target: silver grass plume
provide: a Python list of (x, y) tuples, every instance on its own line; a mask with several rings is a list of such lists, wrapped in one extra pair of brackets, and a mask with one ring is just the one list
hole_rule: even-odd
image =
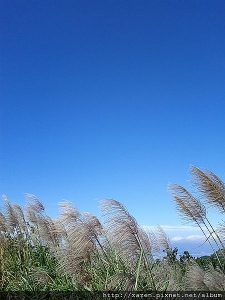
[(204, 269), (199, 266), (195, 261), (192, 261), (190, 265), (189, 266), (186, 276), (186, 285), (185, 289), (188, 291), (192, 290), (200, 291), (198, 290), (208, 291), (209, 289), (205, 282), (204, 281), (205, 273)]
[(57, 236), (57, 240), (58, 239), (62, 242), (63, 239), (66, 238), (67, 234), (66, 229), (62, 222), (60, 220), (56, 219), (51, 219), (52, 223), (51, 231), (52, 233), (53, 234)]
[(218, 234), (225, 243), (225, 221), (224, 220), (220, 223), (219, 224), (219, 225), (216, 231), (218, 232)]
[(172, 252), (172, 248), (168, 237), (165, 232), (162, 228), (162, 227), (158, 225), (157, 228), (156, 235), (159, 247), (163, 249), (162, 250), (167, 252), (168, 253)]
[(27, 206), (31, 208), (34, 211), (38, 213), (43, 213), (45, 210), (45, 208), (41, 201), (34, 195), (32, 194), (27, 193), (25, 194), (28, 201), (28, 202)]
[(158, 291), (162, 291), (162, 290), (165, 285), (165, 284), (169, 282), (171, 277), (171, 267), (168, 261), (163, 259), (159, 260), (158, 261), (158, 262), (154, 264), (154, 266), (152, 270), (152, 275), (154, 279), (155, 285), (155, 289)]
[[(180, 282), (182, 277), (181, 270), (175, 269), (173, 268), (173, 264), (166, 258), (168, 257), (163, 257), (160, 262), (156, 264), (154, 269), (153, 270), (154, 274), (155, 282), (157, 282), (157, 290), (164, 290), (164, 289), (167, 284), (167, 290), (180, 290), (181, 288), (181, 282)], [(162, 227), (158, 225), (156, 228), (156, 236), (159, 249), (162, 249), (163, 252), (166, 252), (167, 256), (173, 253), (173, 250), (169, 239)], [(179, 280), (176, 279), (179, 278)]]
[(79, 211), (76, 206), (74, 206), (72, 202), (68, 201), (63, 201), (65, 202), (59, 202), (58, 204), (60, 208), (60, 218), (62, 222), (66, 225), (73, 224), (75, 224), (77, 220), (81, 215)]
[(220, 268), (214, 268), (212, 264), (208, 265), (206, 270), (199, 266), (197, 262), (193, 261), (189, 264), (188, 270), (186, 276), (186, 284), (185, 288), (186, 290), (190, 290), (219, 291), (224, 291), (225, 289), (225, 276), (223, 272)]
[[(129, 286), (133, 286), (134, 291), (137, 287), (137, 280), (140, 273), (137, 273), (137, 270), (141, 270), (146, 269), (148, 278), (155, 290), (154, 278), (152, 277), (150, 264), (151, 252), (151, 246), (149, 237), (142, 227), (140, 227), (134, 217), (129, 214), (129, 213), (121, 203), (113, 199), (101, 199), (100, 202), (100, 210), (105, 220), (104, 222), (104, 226), (107, 244), (106, 244), (105, 248), (109, 249), (113, 249), (116, 256), (122, 263), (125, 267), (128, 273), (130, 273), (129, 278), (130, 276)], [(135, 284), (132, 280), (134, 274), (136, 274)]]
[(177, 184), (171, 183), (167, 186), (169, 187), (169, 191), (173, 196), (173, 198), (175, 202), (177, 211), (178, 211), (182, 219), (186, 220), (187, 221), (194, 221), (199, 224), (204, 223), (204, 219), (206, 218), (206, 210), (204, 206), (205, 205), (202, 205), (200, 201), (190, 194), (186, 189), (179, 185)]
[(37, 218), (37, 223), (39, 235), (44, 245), (49, 245), (47, 246), (53, 247), (59, 245), (60, 241), (60, 234), (57, 229), (55, 225), (55, 222), (48, 216), (38, 215)]
[[(210, 171), (208, 170), (202, 171), (198, 168), (194, 166), (190, 166), (190, 172), (192, 176), (192, 185), (197, 188), (198, 192), (200, 193), (201, 197), (205, 203), (215, 207), (219, 210), (220, 214), (225, 212), (225, 185), (220, 178)], [(212, 238), (214, 233), (220, 245), (220, 247), (219, 246), (216, 240), (215, 242), (219, 248), (221, 247), (225, 250), (225, 247), (218, 233), (214, 229), (213, 227), (207, 218), (206, 218), (210, 228), (211, 228), (211, 234)]]
[(157, 233), (156, 233), (152, 230), (147, 229), (146, 232), (148, 236), (150, 242), (152, 254), (153, 253), (161, 252), (160, 251), (161, 246), (157, 237)]
[(53, 221), (50, 217), (45, 214), (45, 210), (44, 206), (41, 202), (35, 195), (31, 194), (26, 194), (26, 196), (29, 202), (26, 205), (25, 209), (27, 218), (33, 226), (30, 226), (29, 230), (31, 231), (30, 233), (33, 238), (33, 242), (37, 242), (38, 240), (36, 239), (37, 235), (42, 243), (42, 244), (47, 245), (54, 248), (55, 246), (59, 245), (61, 238), (63, 234), (63, 228), (62, 223), (60, 227), (60, 221), (56, 222)]
[(102, 235), (102, 231), (103, 229), (102, 225), (98, 219), (97, 217), (92, 214), (88, 212), (85, 213), (84, 213), (82, 218), (84, 226), (87, 230), (88, 236), (90, 238), (94, 241), (92, 242), (95, 243), (97, 242), (98, 245), (101, 246), (101, 243), (98, 237)]
[(0, 232), (2, 232), (7, 233), (8, 231), (8, 226), (7, 221), (4, 215), (4, 213), (3, 215), (0, 211)]
[[(217, 240), (212, 233), (216, 233), (215, 232), (213, 228), (206, 215), (206, 210), (204, 205), (197, 199), (189, 193), (186, 189), (179, 185), (178, 184), (170, 183), (169, 186), (169, 191), (173, 196), (173, 198), (175, 202), (177, 211), (178, 211), (182, 219), (189, 221), (195, 221), (201, 230), (216, 256), (219, 263), (221, 266), (221, 262), (211, 242), (210, 243), (210, 238), (212, 238), (216, 244), (219, 249), (220, 247)], [(201, 225), (204, 225), (207, 230), (209, 234), (209, 235), (203, 230), (203, 226)], [(220, 239), (219, 242), (221, 243)]]
[(17, 215), (17, 218), (19, 222), (19, 226), (21, 233), (25, 234), (26, 235), (28, 234), (27, 223), (22, 209), (20, 205), (16, 204), (13, 204), (12, 206), (14, 210), (14, 211)]
[(122, 204), (115, 200), (111, 199), (102, 199), (100, 202), (100, 209), (104, 218), (105, 218), (106, 233), (109, 238), (110, 242), (118, 249), (120, 253), (125, 259), (130, 260), (134, 262), (138, 260), (141, 251), (145, 253), (151, 252), (151, 246), (149, 238), (147, 234), (137, 223), (134, 217), (129, 214)]
[(211, 263), (208, 267), (208, 268), (205, 273), (204, 280), (205, 283), (207, 287), (211, 290), (216, 291), (214, 290), (220, 291), (224, 291), (225, 289), (225, 276), (221, 269), (219, 268), (215, 269)]
[(60, 257), (62, 271), (71, 274), (75, 274), (80, 267), (82, 263), (86, 261), (90, 261), (92, 253), (96, 250), (97, 244), (99, 244), (99, 235), (101, 235), (102, 226), (98, 219), (93, 215), (89, 213), (85, 213), (84, 215), (81, 215), (77, 208), (70, 202), (66, 201), (60, 203), (61, 212), (60, 217), (62, 223), (66, 231), (66, 236), (62, 245), (58, 251), (58, 257)]
[(25, 213), (26, 217), (29, 222), (29, 233), (34, 243), (36, 244), (36, 242), (39, 243), (41, 237), (40, 220), (44, 218), (44, 216), (43, 214), (45, 211), (44, 205), (41, 202), (35, 195), (26, 193), (27, 202), (25, 206)]
[[(155, 284), (150, 265), (149, 254), (152, 258), (151, 252), (151, 248), (152, 249), (149, 237), (142, 227), (140, 227), (134, 217), (129, 214), (129, 213), (121, 203), (113, 199), (101, 199), (100, 202), (100, 210), (102, 213), (102, 215), (105, 219), (104, 226), (107, 238), (111, 247), (117, 251), (117, 254), (124, 263), (129, 267), (130, 271), (130, 277), (132, 280), (132, 276), (137, 270), (137, 265), (139, 270), (146, 270), (153, 287), (155, 290)], [(134, 287), (135, 290), (137, 286), (137, 276), (136, 281)], [(134, 284), (130, 280), (130, 285)]]
[(215, 174), (208, 170), (202, 171), (198, 168), (194, 166), (191, 166), (190, 171), (192, 178), (193, 186), (195, 186), (198, 190), (204, 199), (205, 202), (211, 206), (213, 206), (218, 209), (221, 213), (225, 213), (225, 185), (220, 178), (215, 175)]
[(12, 205), (11, 205), (9, 200), (6, 195), (3, 195), (3, 199), (5, 200), (4, 208), (5, 214), (5, 219), (6, 219), (9, 231), (9, 233), (14, 234), (18, 231), (19, 227), (19, 221), (18, 216)]
[(36, 211), (33, 211), (32, 207), (30, 207), (27, 205), (26, 204), (25, 211), (26, 217), (28, 221), (34, 225), (37, 225), (37, 216), (35, 212)]
[[(220, 248), (219, 243), (223, 246), (219, 237), (214, 230), (206, 215), (206, 210), (203, 204), (191, 194), (184, 188), (178, 184), (170, 183), (169, 186), (169, 191), (173, 196), (174, 201), (175, 201), (177, 211), (178, 211), (182, 219), (186, 220), (187, 221), (195, 221), (204, 235), (211, 247), (216, 256), (219, 263), (221, 266), (221, 262), (211, 242), (210, 243), (210, 238), (212, 238), (216, 244), (218, 248)], [(207, 237), (207, 233), (203, 230), (203, 226), (201, 225), (204, 225), (209, 234)], [(218, 240), (215, 238), (213, 234), (216, 234)]]

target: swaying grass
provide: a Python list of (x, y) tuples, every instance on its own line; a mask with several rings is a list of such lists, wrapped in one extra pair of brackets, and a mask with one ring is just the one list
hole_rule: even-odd
[[(199, 197), (195, 197), (182, 186), (170, 183), (169, 188), (178, 212), (185, 221), (194, 222), (198, 225), (205, 237), (206, 241), (211, 245), (214, 255), (211, 260), (197, 259), (192, 258), (187, 251), (179, 260), (176, 256), (178, 250), (172, 249), (169, 240), (160, 226), (153, 232), (144, 230), (130, 214), (122, 204), (112, 199), (104, 199), (100, 201), (100, 209), (104, 221), (103, 225), (94, 215), (87, 213), (81, 214), (77, 208), (70, 202), (59, 202), (60, 212), (58, 219), (53, 219), (46, 215), (44, 205), (33, 195), (27, 193), (27, 203), (24, 210), (18, 204), (11, 204), (7, 197), (3, 195), (4, 205), (0, 213), (0, 291), (105, 291), (120, 290), (135, 291), (198, 290), (225, 290), (225, 264), (224, 249), (225, 227), (224, 223), (220, 224), (220, 232), (215, 231), (207, 215), (205, 205), (215, 207), (221, 215), (225, 212), (225, 185), (216, 175), (209, 171), (203, 171), (191, 165), (192, 184), (197, 190)], [(164, 252), (166, 255), (160, 259), (155, 259), (155, 254)]]

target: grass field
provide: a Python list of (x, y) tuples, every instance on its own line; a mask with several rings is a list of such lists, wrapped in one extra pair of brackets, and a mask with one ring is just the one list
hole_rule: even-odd
[[(176, 248), (172, 249), (169, 240), (160, 226), (154, 231), (145, 231), (129, 213), (123, 205), (114, 199), (103, 199), (100, 203), (100, 210), (104, 220), (103, 224), (93, 215), (89, 213), (81, 214), (77, 208), (70, 202), (61, 202), (59, 218), (53, 219), (46, 215), (44, 205), (33, 195), (27, 195), (28, 202), (24, 210), (18, 204), (13, 204), (4, 196), (4, 206), (0, 214), (0, 291), (110, 291), (114, 290), (143, 291), (175, 291), (202, 290), (225, 291), (224, 223), (220, 224), (220, 230), (216, 232), (208, 219), (205, 207), (215, 206), (219, 214), (223, 214), (225, 207), (225, 185), (216, 175), (209, 171), (191, 166), (192, 183), (199, 193), (199, 198), (195, 197), (184, 188), (176, 184), (169, 184), (169, 190), (173, 197), (176, 208), (181, 217), (187, 221), (194, 222), (199, 226), (207, 241), (212, 247), (214, 254), (209, 257), (194, 258), (186, 251), (178, 258)], [(164, 254), (161, 259), (154, 259), (154, 254), (160, 252)]]

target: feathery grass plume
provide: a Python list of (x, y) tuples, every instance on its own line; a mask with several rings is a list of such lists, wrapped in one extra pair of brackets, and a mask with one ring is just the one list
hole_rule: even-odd
[[(185, 220), (186, 221), (193, 221), (197, 224), (204, 235), (206, 239), (209, 243), (213, 251), (216, 253), (216, 252), (209, 239), (210, 236), (211, 238), (211, 233), (205, 221), (206, 217), (206, 210), (204, 206), (184, 188), (181, 186), (177, 184), (170, 183), (169, 186), (169, 191), (173, 196), (173, 198), (175, 202), (177, 211), (178, 211), (181, 218)], [(206, 227), (210, 235), (209, 234), (209, 238), (203, 229), (202, 223)]]
[[(93, 215), (89, 213), (86, 213), (82, 216), (77, 209), (73, 204), (67, 201), (68, 202), (60, 203), (61, 211), (60, 218), (66, 230), (66, 236), (62, 245), (60, 249), (58, 249), (58, 257), (60, 257), (62, 271), (67, 274), (74, 275), (79, 272), (82, 273), (81, 266), (86, 261), (91, 261), (91, 256), (96, 250), (97, 244), (100, 243), (99, 239), (99, 235), (101, 235), (102, 226), (98, 219)], [(81, 279), (78, 279), (82, 281), (83, 277), (87, 275), (88, 274), (83, 274)]]
[(194, 261), (191, 261), (186, 276), (185, 290), (190, 291), (196, 290), (197, 291), (208, 291), (209, 289), (207, 285), (205, 284), (204, 279), (205, 273), (203, 269)]
[(23, 211), (20, 205), (16, 204), (13, 204), (12, 206), (14, 210), (14, 211), (17, 215), (17, 218), (19, 222), (19, 226), (21, 233), (25, 234), (27, 236), (28, 233), (27, 224)]
[(19, 228), (19, 221), (18, 216), (12, 205), (11, 205), (9, 200), (6, 195), (3, 195), (3, 198), (5, 202), (4, 206), (5, 216), (8, 226), (9, 233), (14, 235)]
[[(179, 291), (184, 290), (184, 282), (183, 275), (181, 269), (177, 269), (179, 270), (174, 270), (170, 271), (168, 283), (169, 284), (165, 287), (167, 288), (162, 290), (173, 291)], [(162, 271), (163, 273), (163, 270)]]
[(188, 221), (193, 221), (193, 220), (199, 224), (204, 223), (204, 219), (206, 218), (206, 210), (203, 204), (197, 199), (189, 193), (186, 189), (181, 186), (177, 184), (171, 183), (169, 183), (168, 187), (169, 191), (173, 196), (174, 200), (176, 204), (176, 207), (182, 218)]
[(51, 231), (54, 236), (57, 236), (58, 242), (59, 240), (61, 244), (66, 237), (67, 235), (66, 229), (62, 222), (61, 221), (61, 220), (56, 219), (52, 219), (50, 220), (54, 223), (52, 223)]
[[(134, 217), (130, 215), (123, 205), (117, 201), (112, 199), (101, 199), (100, 202), (100, 209), (105, 220), (104, 224), (107, 238), (112, 246), (118, 253), (120, 257), (126, 264), (130, 266), (131, 273), (134, 272), (138, 272), (140, 267), (142, 271), (146, 270), (151, 278), (152, 285), (155, 290), (154, 281), (151, 275), (150, 263), (148, 255), (150, 253), (151, 255), (151, 247), (150, 240), (147, 233), (145, 232), (143, 228), (138, 225)], [(143, 259), (139, 261), (141, 253), (143, 253)]]
[(38, 221), (37, 219), (37, 215), (36, 215), (35, 211), (33, 211), (32, 207), (31, 207), (27, 205), (26, 204), (25, 211), (26, 217), (29, 222), (36, 226)]
[[(220, 178), (218, 178), (215, 174), (208, 170), (202, 171), (198, 168), (193, 166), (191, 166), (190, 170), (192, 177), (192, 184), (196, 187), (200, 194), (203, 199), (203, 201), (211, 206), (215, 207), (219, 210), (220, 214), (225, 212), (225, 185)], [(216, 232), (211, 224), (207, 218), (207, 220), (212, 232), (211, 234), (214, 234), (219, 242), (221, 247), (225, 250), (225, 247), (217, 232)]]
[[(211, 171), (205, 169), (204, 172), (198, 168), (194, 166), (190, 166), (190, 171), (192, 178), (192, 185), (196, 187), (199, 192), (201, 197), (205, 203), (212, 207), (212, 206), (216, 208), (217, 208), (220, 213), (224, 213), (225, 211), (225, 185), (223, 181)], [(219, 242), (221, 247), (225, 250), (225, 247), (219, 235), (216, 230), (215, 231), (213, 227), (211, 224), (207, 218), (207, 220), (209, 225), (212, 231), (212, 234), (214, 234)]]
[(39, 245), (43, 243), (43, 220), (46, 216), (44, 214), (45, 210), (43, 205), (37, 197), (32, 194), (26, 194), (27, 202), (25, 206), (25, 213), (27, 221), (27, 228), (29, 232), (29, 235), (34, 245)]
[(38, 232), (43, 244), (52, 247), (57, 246), (59, 243), (60, 239), (53, 220), (48, 216), (39, 215), (38, 214), (37, 219)]
[(218, 234), (223, 241), (224, 243), (225, 241), (225, 221), (224, 220), (220, 223), (219, 224), (219, 225), (217, 229), (216, 230)]
[(124, 257), (124, 258), (129, 259), (129, 258), (133, 261), (138, 261), (139, 255), (142, 249), (144, 253), (147, 252), (151, 252), (151, 246), (150, 241), (147, 234), (137, 223), (134, 217), (129, 214), (122, 204), (115, 200), (111, 199), (102, 199), (100, 202), (100, 209), (105, 220), (106, 230), (107, 234), (112, 245), (116, 245), (116, 247)]
[(90, 261), (90, 257), (91, 253), (95, 251), (95, 246), (90, 238), (88, 238), (86, 228), (80, 223), (76, 224), (78, 225), (68, 228), (67, 233), (67, 237), (65, 241), (65, 245), (64, 245), (59, 249), (58, 253), (61, 258), (61, 265), (63, 269), (66, 274), (76, 275), (76, 273), (81, 271), (80, 268), (81, 264), (85, 262), (86, 260)]
[[(121, 259), (120, 255), (116, 252), (119, 252), (109, 244), (111, 243), (103, 243), (106, 241), (103, 239), (101, 239), (102, 243), (102, 247), (93, 253), (92, 252), (91, 261), (84, 264), (86, 274), (90, 276), (91, 280), (88, 286), (93, 290), (105, 290), (103, 291), (112, 290), (117, 290), (118, 288), (122, 290), (132, 290), (135, 284), (135, 278), (136, 274), (132, 270), (131, 266), (128, 265), (125, 261)], [(104, 251), (100, 251), (103, 247)]]
[(40, 238), (43, 245), (48, 245), (51, 240), (51, 234), (49, 230), (49, 220), (44, 216), (40, 214), (41, 215), (37, 215), (37, 225), (38, 229), (39, 237)]
[(161, 248), (159, 241), (157, 237), (157, 234), (152, 230), (147, 229), (146, 232), (150, 241), (151, 249), (152, 253), (156, 253), (155, 254), (159, 252), (160, 252), (160, 248)]
[(180, 290), (182, 286), (183, 282), (182, 281), (182, 271), (179, 265), (176, 260), (171, 261), (169, 258), (172, 253), (173, 255), (173, 250), (169, 239), (162, 227), (158, 225), (156, 228), (156, 234), (157, 242), (158, 246), (161, 251), (166, 253), (167, 254), (166, 258), (165, 255), (161, 260), (157, 260), (157, 262), (153, 271), (155, 279), (155, 282), (157, 282), (157, 290), (163, 291), (166, 290)]
[(26, 204), (25, 209), (27, 218), (33, 226), (27, 225), (28, 228), (29, 226), (30, 236), (35, 245), (36, 244), (40, 243), (44, 245), (47, 245), (53, 249), (56, 246), (60, 243), (63, 234), (65, 234), (65, 229), (63, 229), (63, 226), (60, 221), (54, 222), (50, 217), (45, 214), (45, 210), (44, 206), (37, 197), (32, 194), (26, 194), (27, 198), (30, 201)]
[[(196, 223), (199, 227), (204, 235), (206, 239), (209, 243), (212, 249), (215, 253), (216, 254), (215, 250), (210, 241), (209, 238), (212, 238), (216, 244), (218, 248), (220, 248), (219, 242), (223, 247), (223, 245), (219, 237), (213, 228), (211, 224), (206, 215), (206, 210), (203, 204), (197, 199), (189, 193), (186, 189), (181, 186), (177, 184), (170, 183), (169, 186), (169, 190), (173, 196), (173, 198), (176, 204), (176, 208), (180, 214), (181, 218), (187, 221), (195, 221)], [(203, 228), (202, 224), (206, 228), (209, 234), (209, 236), (208, 237)], [(213, 233), (217, 236), (218, 240), (214, 237)]]
[(38, 244), (38, 238), (36, 237), (40, 237), (40, 230), (38, 222), (40, 222), (40, 218), (44, 218), (45, 209), (43, 204), (41, 202), (35, 195), (26, 193), (27, 202), (25, 206), (25, 213), (28, 220), (32, 225), (33, 226), (29, 226), (30, 233), (33, 238), (33, 241), (36, 245), (36, 241)]
[(209, 289), (215, 291), (215, 290), (220, 291), (224, 291), (225, 289), (225, 276), (221, 269), (217, 268), (217, 269), (214, 268), (212, 264), (211, 263), (208, 267), (208, 268), (205, 273), (204, 280), (204, 282)]
[(32, 208), (32, 210), (39, 213), (43, 213), (45, 210), (45, 208), (41, 201), (35, 196), (35, 195), (27, 193), (25, 194), (28, 201), (28, 202), (27, 206), (31, 208)]
[[(167, 260), (163, 259), (157, 259), (153, 266), (152, 267), (152, 276), (154, 280), (155, 284), (155, 290), (158, 291), (164, 291), (167, 287), (169, 283), (171, 280), (172, 269), (171, 266)], [(173, 290), (175, 289), (170, 289)]]
[(108, 241), (110, 241), (111, 246), (119, 253), (120, 258), (130, 265), (131, 263), (136, 264), (138, 260), (139, 255), (142, 248), (139, 235), (140, 230), (136, 221), (126, 210), (121, 203), (115, 200), (109, 199), (102, 199), (100, 202), (100, 209), (102, 212), (104, 218), (105, 216), (105, 229)]
[(83, 222), (85, 227), (87, 228), (89, 237), (91, 238), (94, 244), (96, 244), (96, 250), (102, 252), (104, 255), (107, 260), (108, 258), (107, 254), (102, 244), (102, 240), (104, 239), (104, 232), (102, 224), (100, 222), (97, 217), (92, 214), (88, 212), (87, 212), (83, 214)]
[(8, 232), (8, 226), (7, 221), (4, 215), (4, 213), (3, 215), (0, 211), (0, 233), (3, 232), (5, 233)]
[(225, 185), (220, 178), (215, 175), (215, 174), (208, 170), (202, 171), (198, 168), (194, 166), (190, 166), (190, 171), (192, 178), (193, 186), (195, 186), (198, 190), (204, 199), (205, 202), (211, 206), (212, 206), (218, 209), (220, 213), (225, 213)]
[(90, 237), (92, 237), (96, 240), (97, 240), (99, 235), (102, 235), (102, 230), (103, 228), (100, 222), (97, 217), (92, 214), (88, 212), (85, 212), (83, 215), (83, 222), (86, 228), (88, 229)]
[(68, 201), (63, 201), (65, 202), (59, 202), (58, 204), (60, 208), (60, 215), (59, 215), (62, 222), (65, 226), (69, 225), (70, 224), (75, 224), (77, 220), (81, 215), (79, 211), (76, 206), (74, 206), (72, 202)]
[(156, 228), (157, 231), (156, 232), (158, 244), (161, 249), (162, 247), (162, 250), (168, 252), (172, 251), (172, 248), (168, 237), (165, 232), (162, 228), (162, 227), (158, 225)]
[(34, 245), (37, 245), (41, 243), (40, 238), (38, 226), (38, 214), (34, 211), (33, 210), (31, 206), (27, 205), (25, 207), (25, 212), (27, 223), (27, 227), (29, 239), (31, 240)]

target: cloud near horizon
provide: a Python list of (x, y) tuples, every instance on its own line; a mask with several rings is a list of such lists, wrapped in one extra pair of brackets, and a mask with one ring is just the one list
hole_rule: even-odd
[(171, 238), (171, 242), (189, 241), (195, 242), (196, 241), (204, 241), (205, 237), (202, 235), (191, 235), (186, 237), (176, 236)]
[[(161, 226), (160, 226), (165, 232), (168, 236), (171, 242), (200, 242), (204, 241), (205, 238), (201, 231), (199, 227), (195, 226), (187, 226), (178, 225), (180, 226), (174, 225), (163, 225)], [(155, 232), (157, 232), (157, 227), (153, 226), (143, 226), (144, 229), (148, 231), (149, 230)]]
[[(205, 255), (211, 255), (212, 253), (212, 249), (209, 244), (205, 241), (206, 239), (200, 228), (196, 226), (186, 225), (164, 225), (160, 226), (164, 231), (168, 237), (172, 247), (177, 247), (179, 251), (179, 254), (182, 254), (185, 250), (189, 251), (190, 254), (195, 257), (199, 257)], [(157, 226), (141, 226), (147, 231), (151, 231), (157, 234)], [(202, 227), (202, 229), (206, 231), (207, 233), (206, 228)]]
[[(160, 226), (164, 231), (168, 237), (172, 247), (177, 247), (179, 251), (179, 255), (180, 254), (184, 253), (182, 252), (188, 250), (191, 255), (195, 257), (199, 257), (205, 255), (211, 255), (213, 251), (211, 247), (207, 241), (206, 243), (206, 238), (199, 227), (195, 226), (187, 225), (163, 225), (161, 226)], [(151, 231), (157, 234), (157, 226), (141, 226), (147, 231)], [(207, 232), (206, 228), (202, 227), (202, 229), (206, 232)], [(217, 249), (216, 246), (215, 249)]]

